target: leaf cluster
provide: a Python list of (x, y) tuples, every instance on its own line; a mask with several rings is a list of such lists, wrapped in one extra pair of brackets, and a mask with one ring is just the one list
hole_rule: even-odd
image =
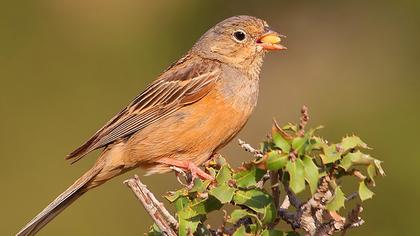
[[(215, 158), (206, 163), (205, 168), (208, 173), (214, 177), (214, 181), (195, 178), (189, 187), (185, 186), (175, 191), (170, 192), (164, 197), (175, 206), (178, 223), (178, 235), (218, 235), (218, 233), (233, 235), (299, 235), (294, 232), (285, 232), (274, 229), (281, 219), (279, 215), (279, 203), (274, 200), (273, 192), (267, 191), (264, 187), (265, 182), (269, 179), (270, 173), (277, 173), (279, 177), (279, 182), (295, 194), (299, 194), (307, 189), (312, 195), (316, 193), (322, 176), (329, 176), (331, 180), (330, 187), (333, 194), (326, 204), (326, 208), (330, 211), (337, 212), (345, 206), (346, 198), (340, 183), (342, 176), (354, 176), (359, 185), (357, 193), (361, 202), (373, 197), (373, 193), (370, 188), (375, 186), (375, 177), (384, 174), (380, 161), (364, 153), (370, 149), (360, 138), (354, 135), (344, 137), (339, 143), (331, 143), (315, 134), (321, 127), (304, 132), (298, 125), (290, 124), (280, 127), (275, 123), (269, 138), (263, 142), (253, 159), (237, 168), (231, 167), (224, 158), (220, 157)], [(223, 225), (215, 230), (205, 223), (209, 213), (215, 211), (222, 212), (223, 209)], [(154, 226), (149, 235), (159, 235), (158, 229)], [(230, 208), (229, 213), (224, 210)]]

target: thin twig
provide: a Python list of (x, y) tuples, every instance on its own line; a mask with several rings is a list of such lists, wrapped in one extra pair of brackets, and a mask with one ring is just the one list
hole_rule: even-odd
[(263, 154), (258, 150), (254, 148), (249, 144), (240, 139), (238, 139), (239, 145), (243, 148), (248, 152), (252, 153), (254, 156), (259, 158), (263, 157)]
[(266, 181), (270, 179), (270, 175), (267, 173), (260, 179), (261, 180), (257, 182), (255, 186), (258, 188), (262, 189), (263, 188)]
[[(277, 213), (280, 209), (280, 197), (279, 178), (279, 172), (278, 170), (276, 171), (269, 171), (271, 187), (272, 195), (275, 206)], [(279, 217), (268, 227), (273, 228), (278, 224), (278, 223), (280, 219)]]
[(309, 120), (308, 107), (305, 105), (303, 105), (301, 110), (301, 114), (299, 126), (299, 130), (298, 134), (299, 136), (303, 136), (305, 131), (304, 132), (305, 127)]
[(284, 183), (284, 187), (289, 199), (290, 203), (296, 208), (300, 208), (300, 207), (302, 204), (300, 200), (293, 192), (286, 183), (285, 185)]
[(155, 197), (140, 180), (136, 174), (133, 179), (132, 177), (124, 182), (133, 192), (137, 198), (143, 205), (145, 209), (159, 228), (163, 233), (169, 236), (176, 236), (176, 228), (178, 227), (178, 223), (174, 217), (168, 212), (162, 203), (158, 201)]

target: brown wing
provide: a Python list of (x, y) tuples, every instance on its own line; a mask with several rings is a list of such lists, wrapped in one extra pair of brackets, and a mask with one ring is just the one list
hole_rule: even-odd
[(140, 94), (123, 110), (114, 117), (104, 126), (93, 135), (90, 139), (77, 149), (68, 155), (66, 159), (73, 159), (72, 163), (76, 162), (88, 153), (94, 150), (105, 146), (117, 140), (128, 136), (169, 115), (183, 106), (196, 102), (205, 96), (213, 87), (220, 74), (220, 68), (219, 64), (213, 61), (193, 60), (186, 60), (183, 58), (166, 71)]

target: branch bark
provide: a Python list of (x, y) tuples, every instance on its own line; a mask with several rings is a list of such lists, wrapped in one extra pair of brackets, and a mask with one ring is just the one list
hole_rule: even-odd
[(145, 209), (159, 228), (165, 235), (172, 236), (177, 236), (176, 230), (178, 227), (178, 223), (176, 219), (169, 213), (162, 203), (157, 200), (153, 193), (148, 190), (146, 185), (141, 182), (137, 175), (135, 175), (134, 178), (129, 179), (124, 182), (133, 192), (137, 199), (141, 202)]

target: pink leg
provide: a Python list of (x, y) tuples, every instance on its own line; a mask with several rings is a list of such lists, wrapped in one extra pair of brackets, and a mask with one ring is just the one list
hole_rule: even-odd
[(193, 179), (198, 176), (200, 178), (203, 180), (214, 180), (214, 178), (210, 175), (206, 173), (201, 169), (194, 164), (193, 162), (189, 161), (180, 161), (167, 158), (163, 158), (157, 161), (160, 163), (166, 164), (170, 166), (174, 166), (190, 171)]

